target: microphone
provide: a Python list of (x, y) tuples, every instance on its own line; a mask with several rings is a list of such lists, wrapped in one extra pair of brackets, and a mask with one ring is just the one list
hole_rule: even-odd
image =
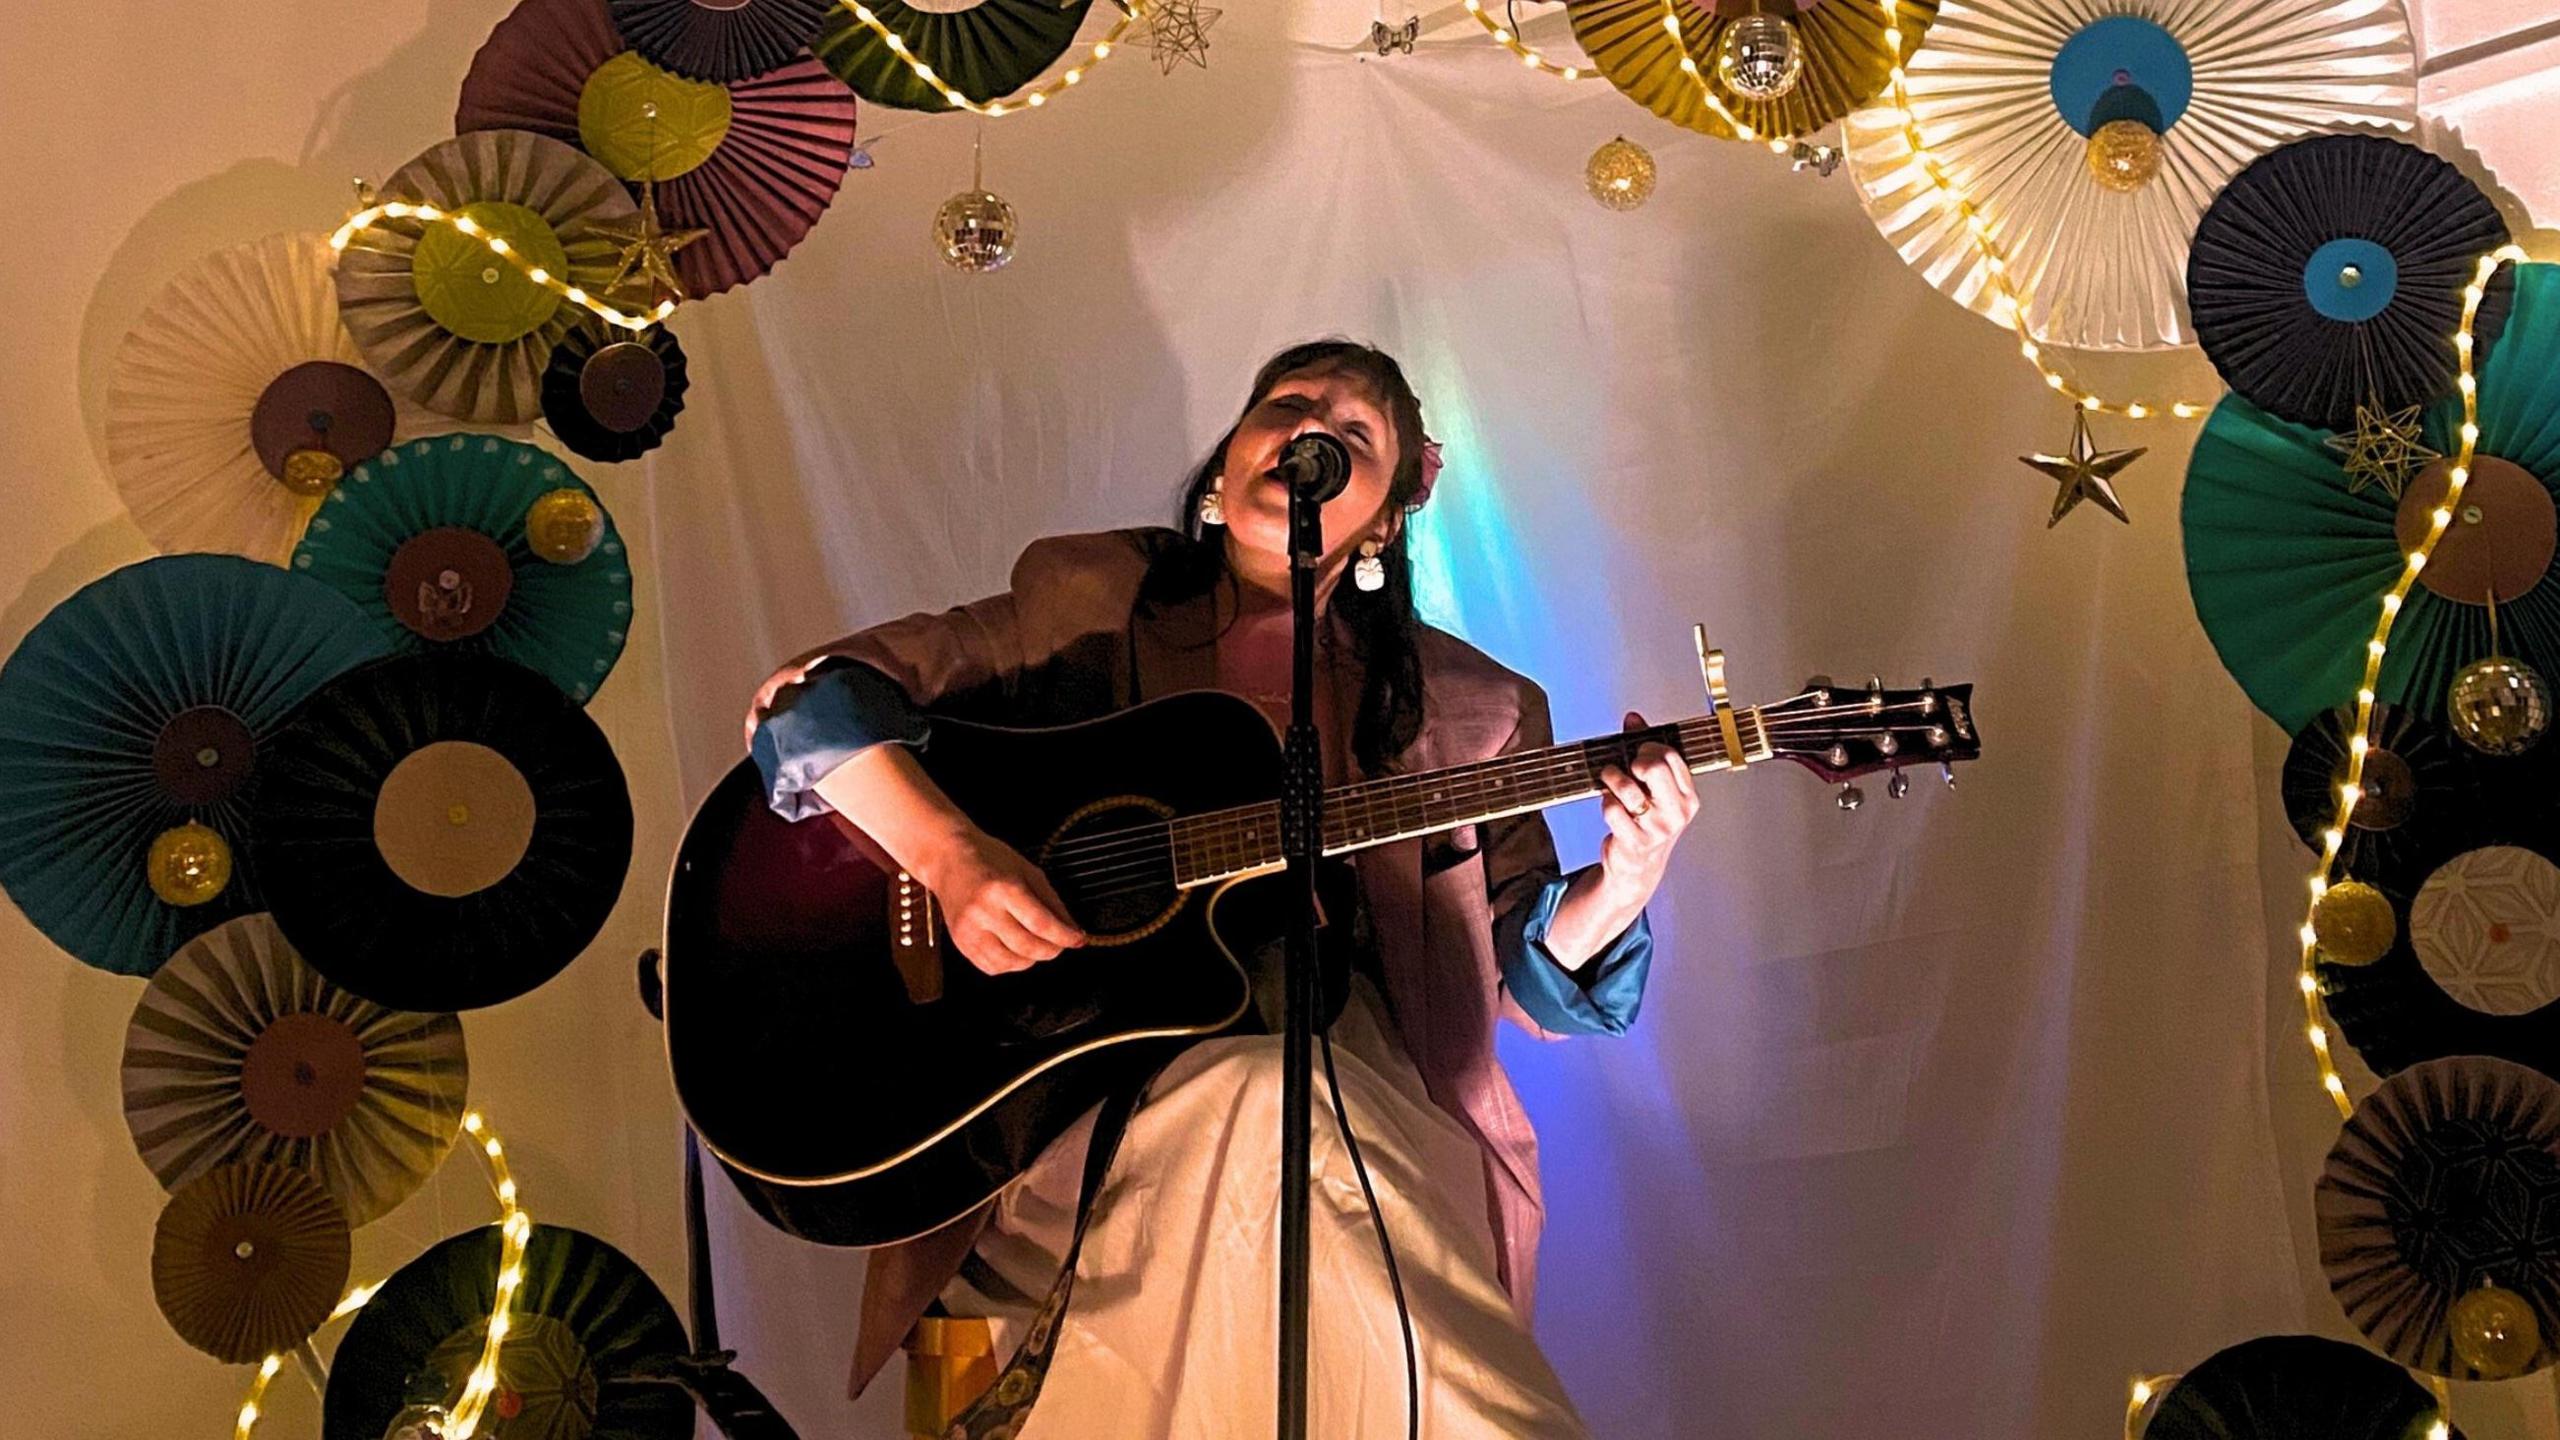
[(1351, 462), (1347, 449), (1339, 438), (1321, 431), (1307, 431), (1285, 443), (1279, 460), (1270, 473), (1286, 482), (1292, 490), (1305, 494), (1320, 503), (1336, 497), (1348, 486)]

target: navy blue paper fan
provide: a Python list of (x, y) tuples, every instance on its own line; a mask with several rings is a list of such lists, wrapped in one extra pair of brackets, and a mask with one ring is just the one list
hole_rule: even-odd
[[(355, 606), (317, 581), (228, 554), (185, 554), (148, 559), (111, 572), (55, 606), (0, 668), (0, 886), (46, 936), (89, 966), (129, 975), (153, 974), (184, 942), (235, 916), (264, 909), (255, 859), (254, 791), (272, 742), (300, 702), (338, 675), (386, 653), (388, 647)], [(179, 907), (161, 899), (147, 882), (146, 859), (157, 835), (190, 821), (210, 828), (229, 844), (234, 865), (228, 885), (206, 902)]]
[[(2400, 140), (2364, 134), (2324, 134), (2297, 140), (2262, 155), (2230, 180), (2199, 221), (2189, 256), (2187, 293), (2199, 343), (2235, 392), (2280, 418), (2337, 431), (2354, 429), (2359, 404), (2390, 413), (2452, 393), (2458, 366), (2453, 339), (2478, 259), (2508, 242), (2511, 233), (2492, 201), (2447, 161)], [(2480, 354), (2486, 355), (2501, 332), (2514, 282), (2503, 269), (2488, 288), (2473, 329)]]

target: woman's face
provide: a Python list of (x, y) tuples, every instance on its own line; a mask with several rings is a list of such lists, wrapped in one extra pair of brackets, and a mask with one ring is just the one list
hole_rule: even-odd
[(1224, 523), (1233, 542), (1262, 554), (1286, 557), (1288, 486), (1269, 474), (1289, 440), (1308, 431), (1324, 431), (1342, 441), (1352, 461), (1347, 488), (1321, 508), (1327, 561), (1337, 560), (1365, 538), (1392, 539), (1392, 530), (1377, 526), (1400, 458), (1391, 419), (1362, 377), (1338, 371), (1310, 370), (1283, 377), (1241, 420), (1222, 460)]

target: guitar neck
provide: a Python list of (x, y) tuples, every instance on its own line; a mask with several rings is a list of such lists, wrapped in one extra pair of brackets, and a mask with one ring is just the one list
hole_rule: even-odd
[[(1599, 793), (1601, 769), (1613, 764), (1625, 769), (1642, 743), (1662, 742), (1683, 756), (1693, 774), (1733, 768), (1719, 717), (1700, 716), (1670, 724), (1498, 756), (1457, 766), (1328, 788), (1323, 801), (1323, 853), (1330, 856), (1552, 807)], [(1278, 800), (1178, 817), (1169, 823), (1177, 882), (1186, 887), (1280, 868), (1284, 863)], [(1729, 711), (1748, 763), (1767, 760), (1772, 753), (1766, 724), (1758, 707)]]

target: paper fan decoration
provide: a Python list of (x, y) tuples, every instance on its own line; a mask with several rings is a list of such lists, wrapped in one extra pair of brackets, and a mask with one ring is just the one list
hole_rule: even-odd
[[(2250, 0), (1949, 0), (1907, 67), (1907, 94), (1928, 148), (1951, 183), (1988, 223), (2039, 341), (2082, 349), (2149, 350), (2192, 342), (2185, 296), (2188, 245), (2206, 205), (2230, 177), (2268, 148), (2300, 135), (2364, 124), (2406, 128), (2416, 120), (2412, 39), (2400, 0), (2301, 0), (2276, 7)], [(1950, 297), (2004, 323), (2003, 300), (1962, 214), (1937, 191), (1892, 106), (1878, 104), (1848, 118), (1848, 159), (1871, 218), (1905, 260)], [(2154, 174), (2129, 193), (2108, 189), (2091, 174), (2091, 137), (2117, 120), (2149, 131)]]
[(357, 1227), (383, 1216), (423, 1185), (453, 1145), (464, 1108), (468, 1070), (461, 1027), (453, 1015), (389, 1010), (334, 986), (303, 962), (265, 914), (238, 918), (184, 945), (152, 978), (128, 1028), (122, 1066), (125, 1117), (141, 1156), (164, 1187), (176, 1190), (218, 1166), (244, 1161), (277, 1162), (311, 1173)]
[(2518, 1374), (2544, 1368), (2560, 1357), (2548, 1337), (2560, 1336), (2560, 1082), (2518, 1064), (2464, 1055), (2401, 1070), (2358, 1106), (2331, 1151), (2314, 1196), (2322, 1266), (2347, 1316), (2379, 1349), (2404, 1364), (2454, 1379), (2495, 1378), (2476, 1375), (2455, 1355), (2450, 1319), (2456, 1300), (2490, 1283), (2529, 1301), (2544, 1340)]
[[(1680, 70), (1684, 44), (1707, 88), (1727, 112), (1764, 139), (1802, 135), (1838, 121), (1885, 90), (1892, 64), (1882, 9), (1874, 0), (1817, 0), (1810, 4), (1768, 7), (1793, 30), (1802, 59), (1799, 77), (1776, 100), (1757, 99), (1730, 88), (1719, 75), (1718, 59), (1728, 31), (1752, 12), (1740, 7), (1672, 0), (1682, 28), (1678, 41), (1665, 29), (1665, 0), (1568, 0), (1567, 12), (1576, 38), (1594, 65), (1617, 89), (1665, 120), (1720, 138), (1737, 138), (1735, 130), (1700, 98), (1700, 82)], [(1905, 0), (1897, 10), (1904, 54), (1920, 47), (1939, 8), (1937, 0)]]
[(425, 417), (371, 375), (339, 320), (332, 251), (321, 234), (281, 234), (209, 255), (169, 281), (118, 346), (108, 396), (105, 433), (109, 470), (137, 525), (161, 551), (216, 551), (281, 564), (322, 496), (346, 470), (420, 427)]
[(493, 654), (536, 669), (581, 703), (592, 696), (624, 649), (631, 614), (632, 584), (628, 557), (608, 514), (593, 553), (571, 564), (545, 559), (527, 540), (526, 518), (543, 496), (564, 488), (584, 496), (603, 512), (591, 489), (555, 457), (530, 445), (479, 435), (447, 435), (416, 440), (358, 468), (316, 516), (291, 561), (296, 572), (323, 582), (358, 605), (390, 649)]
[[(2394, 705), (2376, 704), (2361, 776), (2361, 793), (2336, 860), (2340, 875), (2370, 883), (2405, 899), (2425, 876), (2425, 867), (2474, 832), (2482, 799), (2482, 774), (2511, 777), (2512, 773), (2477, 764), (2441, 726), (2423, 721)], [(2323, 834), (2334, 822), (2347, 770), (2356, 711), (2351, 705), (2322, 713), (2297, 733), (2285, 759), (2281, 784), (2288, 818), (2307, 847), (2322, 852)]]
[[(272, 566), (229, 555), (177, 555), (130, 564), (93, 582), (48, 612), (0, 668), (0, 873), (0, 885), (46, 936), (86, 964), (118, 973), (147, 976), (188, 938), (263, 905), (250, 847), (255, 835), (249, 795), (267, 745), (301, 700), (333, 677), (386, 651), (359, 611), (326, 587)], [(190, 825), (196, 841), (225, 857), (227, 880), (162, 898), (171, 876), (151, 870), (154, 846)]]
[[(1003, 99), (1033, 81), (1072, 46), (1092, 0), (932, 0), (923, 6), (883, 0), (868, 7), (886, 31), (899, 37), (911, 57), (930, 67), (945, 85), (981, 104)], [(837, 6), (812, 47), (817, 58), (865, 101), (901, 109), (939, 111), (953, 108), (937, 88), (925, 82), (845, 5)]]
[(850, 162), (855, 138), (855, 98), (845, 85), (808, 56), (723, 86), (668, 73), (630, 48), (603, 0), (523, 0), (491, 33), (464, 80), (455, 122), (458, 132), (514, 128), (582, 147), (619, 178), (634, 184), (653, 177), (656, 202), (666, 227), (710, 232), (674, 255), (675, 270), (687, 293), (698, 298), (746, 283), (770, 271), (807, 234), (835, 196)]
[[(2359, 406), (2386, 413), (2432, 402), (2454, 391), (2458, 369), (2453, 339), (2478, 259), (2509, 241), (2508, 227), (2490, 199), (2450, 163), (2403, 141), (2377, 136), (2339, 134), (2297, 140), (2254, 160), (2225, 186), (2195, 229), (2187, 283), (2197, 337), (2232, 389), (2279, 417), (2340, 431), (2355, 428)], [(2503, 267), (2492, 280), (2474, 321), (2475, 342), (2484, 356), (2504, 324), (2513, 276)]]
[(624, 462), (657, 447), (674, 426), (688, 385), (686, 359), (676, 336), (663, 325), (634, 336), (583, 325), (563, 340), (543, 381), (544, 412), (555, 435), (577, 455), (604, 462)]
[(244, 1163), (211, 1170), (174, 1193), (156, 1227), (151, 1259), (153, 1291), (164, 1316), (187, 1343), (227, 1363), (251, 1362), (302, 1343), (329, 1317), (347, 1283), (352, 1260), (348, 1222), (316, 1179), (287, 1165)]
[[(2193, 451), (2181, 508), (2191, 595), (2222, 661), (2260, 709), (2291, 731), (2355, 695), (2381, 594), (2390, 588), (2445, 490), (2445, 460), (2430, 466), (2395, 500), (2374, 486), (2352, 494), (2326, 434), (2279, 419), (2233, 395), (2216, 407)], [(2560, 271), (2549, 265), (2522, 266), (2506, 337), (2480, 372), (2480, 444), (2464, 499), (2466, 518), (2447, 531), (2397, 618), (2376, 694), (2432, 720), (2442, 715), (2445, 689), (2460, 667), (2491, 653), (2486, 598), (2495, 586), (2501, 649), (2547, 675), (2560, 674), (2560, 585), (2550, 581), (2555, 555), (2554, 485), (2560, 478)], [(2427, 444), (2449, 456), (2457, 450), (2460, 407), (2448, 400), (2426, 417)]]
[(2377, 1075), (2389, 1076), (2410, 1066), (2458, 1054), (2497, 1057), (2560, 1076), (2560, 971), (2560, 873), (2549, 805), (2546, 800), (2527, 803), (2504, 826), (2483, 821), (2473, 843), (2429, 856), (2416, 886), (2392, 894), (2398, 929), (2390, 949), (2370, 965), (2319, 963), (2316, 968), (2326, 1008), (2339, 1033)]
[[(538, 413), (539, 377), (559, 339), (586, 313), (445, 222), (384, 216), (354, 233), (338, 264), (337, 284), (341, 313), (356, 344), (394, 390), (441, 414), (482, 423), (526, 422)], [(621, 181), (591, 158), (558, 140), (520, 131), (484, 130), (441, 142), (394, 172), (380, 188), (383, 200), (426, 204), (473, 219), (483, 232), (508, 240), (513, 255), (596, 295), (612, 280), (622, 251), (606, 227), (634, 223), (638, 210)]]
[(533, 671), (489, 657), (435, 653), (391, 659), (349, 674), (314, 697), (276, 742), (260, 794), (261, 856), (276, 922), (310, 964), (341, 986), (385, 1006), (453, 1012), (495, 1004), (526, 993), (557, 974), (597, 935), (619, 894), (630, 860), (633, 822), (626, 782), (605, 735), (584, 712)]
[(679, 76), (722, 83), (754, 78), (785, 66), (813, 41), (836, 4), (831, 0), (612, 0), (611, 17), (617, 29), (644, 57)]
[[(536, 1224), (531, 1231), (498, 1360), (498, 1392), (490, 1416), (511, 1416), (496, 1433), (504, 1440), (690, 1440), (695, 1407), (681, 1389), (633, 1377), (692, 1349), (669, 1300), (636, 1264), (600, 1238), (563, 1227)], [(403, 1410), (452, 1406), (483, 1351), (502, 1251), (501, 1233), (494, 1225), (443, 1240), (394, 1274), (351, 1323), (333, 1358), (323, 1404), (323, 1440), (382, 1440)]]
[(2439, 1413), (2435, 1396), (2399, 1367), (2361, 1347), (2321, 1337), (2295, 1335), (2258, 1338), (2224, 1349), (2180, 1377), (2159, 1402), (2142, 1440), (2425, 1440)]

